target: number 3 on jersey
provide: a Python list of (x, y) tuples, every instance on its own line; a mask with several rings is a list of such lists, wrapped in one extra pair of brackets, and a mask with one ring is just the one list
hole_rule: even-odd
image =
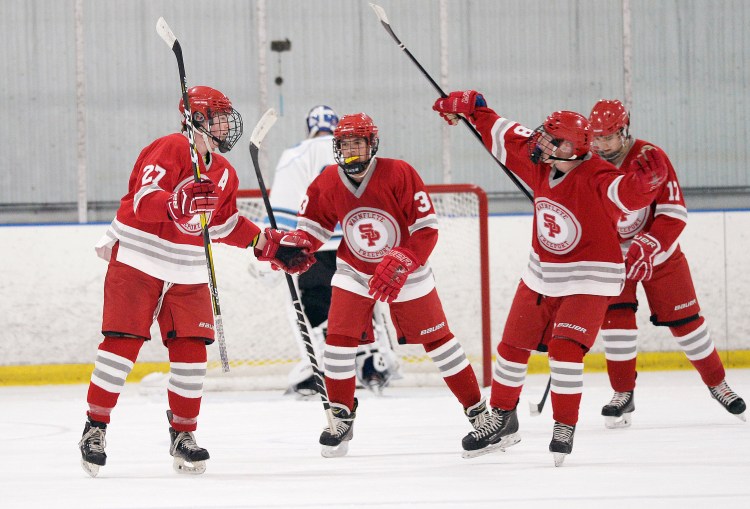
[(414, 200), (418, 202), (417, 210), (420, 212), (425, 212), (429, 210), (432, 206), (427, 193), (423, 191), (420, 191), (414, 194)]

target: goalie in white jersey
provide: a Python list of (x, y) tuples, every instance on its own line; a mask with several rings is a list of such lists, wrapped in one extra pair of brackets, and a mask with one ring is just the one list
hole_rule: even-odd
[[(278, 227), (282, 230), (295, 230), (297, 226), (297, 214), (308, 187), (325, 167), (336, 164), (333, 151), (333, 130), (338, 125), (339, 117), (333, 109), (325, 105), (316, 105), (306, 115), (307, 138), (282, 153), (276, 168), (270, 194), (270, 201)], [(328, 326), (328, 315), (331, 299), (331, 281), (336, 270), (336, 252), (342, 237), (338, 227), (333, 236), (314, 254), (317, 262), (306, 272), (295, 278), (304, 312), (309, 323), (313, 345), (320, 364), (322, 360), (321, 352)], [(393, 380), (401, 378), (398, 360), (392, 349), (387, 336), (382, 312), (375, 311), (376, 342), (360, 346), (357, 353), (357, 379), (363, 385), (379, 394)], [(289, 299), (287, 309), (292, 331), (300, 350), (302, 359), (288, 375), (289, 390), (304, 397), (317, 395), (315, 379), (296, 320), (296, 313)], [(281, 274), (264, 264), (262, 268), (252, 272), (262, 280), (270, 285), (278, 282)]]

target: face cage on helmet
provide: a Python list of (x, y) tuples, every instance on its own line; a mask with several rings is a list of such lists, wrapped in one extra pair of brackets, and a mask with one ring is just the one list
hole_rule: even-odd
[[(359, 161), (350, 163), (346, 163), (340, 147), (340, 143), (344, 138), (334, 138), (333, 143), (334, 157), (339, 167), (341, 167), (346, 175), (357, 175), (365, 171), (378, 150), (379, 142), (379, 138), (375, 137), (367, 141), (368, 146), (370, 147), (368, 160), (364, 161)], [(352, 138), (356, 138), (356, 136), (352, 136)]]
[[(557, 149), (566, 140), (562, 138), (556, 138), (546, 131), (542, 124), (532, 132), (532, 134), (527, 141), (527, 147), (530, 160), (535, 164), (541, 162), (544, 155), (542, 144), (549, 143), (553, 148), (550, 155), (546, 156), (547, 160), (564, 161), (574, 161), (586, 158), (586, 154), (579, 156), (575, 156), (568, 158), (557, 157), (554, 155)], [(547, 135), (551, 138), (549, 141), (543, 140), (543, 135)]]
[[(620, 148), (610, 153), (605, 153), (602, 151), (595, 149), (593, 141), (592, 142), (592, 151), (607, 161), (612, 162), (616, 161), (619, 158), (629, 149), (628, 144), (630, 137), (627, 126), (618, 131), (617, 133), (620, 139)], [(597, 136), (593, 138), (602, 137), (602, 136)]]
[[(195, 128), (209, 137), (216, 142), (221, 153), (229, 152), (237, 142), (243, 133), (243, 124), (241, 116), (237, 110), (233, 109), (229, 112), (225, 111), (217, 112), (213, 112), (208, 108), (209, 121), (207, 129), (204, 125), (204, 119), (203, 114), (199, 111), (193, 112), (193, 124)], [(212, 134), (209, 128), (214, 124), (213, 119), (219, 116), (225, 116), (228, 127), (227, 135), (223, 140)]]

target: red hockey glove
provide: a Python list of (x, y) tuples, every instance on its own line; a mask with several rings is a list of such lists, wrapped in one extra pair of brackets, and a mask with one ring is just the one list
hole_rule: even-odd
[(262, 234), (266, 241), (262, 249), (255, 248), (254, 252), (259, 261), (269, 261), (274, 270), (282, 270), (290, 274), (300, 274), (308, 270), (316, 261), (315, 256), (311, 254), (312, 244), (296, 232), (288, 232), (266, 228)]
[(203, 177), (200, 182), (191, 181), (183, 187), (172, 194), (167, 203), (167, 207), (169, 216), (173, 221), (183, 224), (188, 222), (197, 214), (211, 212), (216, 209), (218, 202), (218, 196), (215, 185), (210, 179)]
[(463, 115), (469, 117), (473, 115), (476, 107), (481, 106), (486, 106), (486, 102), (481, 93), (472, 90), (466, 91), (455, 91), (450, 93), (447, 97), (436, 100), (433, 106), (433, 110), (437, 111), (443, 119), (451, 125), (455, 125), (459, 120), (459, 115)]
[(375, 299), (380, 301), (389, 303), (396, 299), (405, 283), (408, 276), (421, 265), (414, 253), (406, 248), (397, 247), (390, 250), (376, 268), (374, 274), (369, 281), (369, 294)]
[(649, 194), (662, 185), (668, 176), (668, 167), (663, 155), (659, 150), (653, 149), (649, 149), (639, 154), (631, 163), (629, 169), (636, 174), (639, 190), (644, 194)]
[(654, 257), (662, 250), (660, 242), (655, 238), (648, 234), (636, 234), (627, 253), (625, 262), (626, 266), (626, 277), (631, 280), (638, 281), (649, 281), (653, 275), (653, 265)]

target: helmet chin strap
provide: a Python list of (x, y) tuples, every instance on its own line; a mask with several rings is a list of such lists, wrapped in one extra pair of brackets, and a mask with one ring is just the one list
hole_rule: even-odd
[[(369, 172), (372, 166), (373, 161), (375, 157), (370, 157), (367, 163), (363, 163), (359, 165), (362, 169), (355, 173), (347, 172), (345, 168), (345, 171), (346, 174), (351, 177), (364, 178)], [(347, 158), (344, 162), (348, 164), (347, 160), (358, 159), (360, 156), (354, 156), (351, 158)]]

